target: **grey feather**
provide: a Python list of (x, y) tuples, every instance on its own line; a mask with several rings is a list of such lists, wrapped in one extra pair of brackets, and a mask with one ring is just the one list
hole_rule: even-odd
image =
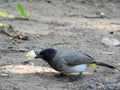
[(54, 59), (55, 60), (59, 60), (63, 62), (65, 64), (71, 66), (73, 66), (81, 64), (88, 64), (92, 62), (94, 63), (95, 62), (93, 58), (90, 56), (76, 51), (64, 50), (60, 50), (62, 51), (58, 51)]

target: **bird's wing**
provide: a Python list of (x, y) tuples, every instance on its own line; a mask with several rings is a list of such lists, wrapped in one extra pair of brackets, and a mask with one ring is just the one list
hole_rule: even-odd
[(89, 55), (77, 52), (66, 52), (65, 55), (63, 51), (63, 55), (61, 57), (64, 63), (65, 64), (71, 66), (82, 64), (88, 64), (86, 63), (90, 64), (88, 63), (94, 63), (95, 62), (93, 58), (90, 56)]

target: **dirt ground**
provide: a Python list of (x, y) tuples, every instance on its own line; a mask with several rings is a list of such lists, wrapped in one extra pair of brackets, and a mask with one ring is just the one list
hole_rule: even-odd
[[(47, 63), (40, 59), (34, 60), (27, 63), (22, 63), (28, 60), (24, 57), (28, 51), (33, 50), (41, 50), (45, 48), (51, 47), (57, 49), (71, 49), (83, 52), (92, 56), (98, 61), (102, 61), (115, 66), (120, 70), (120, 46), (107, 46), (102, 43), (102, 39), (106, 37), (115, 38), (120, 40), (120, 0), (18, 0), (23, 6), (24, 10), (30, 12), (30, 20), (15, 20), (17, 19), (12, 20), (0, 18), (0, 23), (3, 23), (7, 25), (11, 24), (14, 28), (14, 29), (26, 34), (29, 38), (29, 40), (19, 40), (17, 39), (11, 40), (10, 37), (4, 34), (0, 33), (0, 90), (120, 90), (120, 72), (106, 68), (98, 66), (88, 70), (83, 74), (81, 80), (72, 83), (68, 82), (68, 77), (53, 77), (57, 72), (50, 67)], [(19, 17), (19, 15), (16, 9), (15, 2), (14, 0), (4, 0), (0, 0), (0, 8), (4, 8), (10, 14), (15, 15)]]

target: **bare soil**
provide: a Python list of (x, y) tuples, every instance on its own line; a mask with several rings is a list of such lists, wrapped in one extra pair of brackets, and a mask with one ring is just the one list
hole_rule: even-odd
[[(15, 39), (11, 40), (10, 37), (4, 34), (0, 33), (0, 90), (120, 90), (120, 72), (106, 68), (98, 66), (88, 70), (83, 74), (81, 80), (72, 83), (68, 82), (68, 77), (54, 77), (58, 72), (52, 69), (47, 63), (40, 59), (35, 60), (28, 63), (23, 63), (27, 60), (25, 56), (28, 51), (33, 50), (41, 50), (45, 48), (51, 47), (57, 49), (71, 49), (79, 51), (88, 54), (93, 57), (98, 61), (102, 61), (117, 67), (120, 70), (120, 46), (107, 46), (102, 43), (101, 40), (106, 37), (115, 38), (120, 40), (120, 0), (17, 0), (22, 4), (24, 9), (30, 13), (30, 20), (18, 20), (16, 19), (12, 20), (0, 18), (0, 22), (7, 25), (11, 24), (14, 28), (16, 30), (25, 34), (29, 37), (29, 40), (21, 40)], [(0, 7), (5, 9), (10, 14), (20, 17), (17, 11), (15, 4), (16, 2), (12, 0), (8, 2), (4, 0), (0, 0)]]

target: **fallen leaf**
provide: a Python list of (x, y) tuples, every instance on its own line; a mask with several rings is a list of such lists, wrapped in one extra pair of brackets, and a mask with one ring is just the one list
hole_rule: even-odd
[(11, 39), (17, 38), (18, 39), (24, 40), (28, 40), (28, 36), (26, 36), (19, 32), (14, 30), (14, 29), (10, 24), (8, 27), (6, 26), (0, 30), (0, 32), (1, 32), (11, 37)]

